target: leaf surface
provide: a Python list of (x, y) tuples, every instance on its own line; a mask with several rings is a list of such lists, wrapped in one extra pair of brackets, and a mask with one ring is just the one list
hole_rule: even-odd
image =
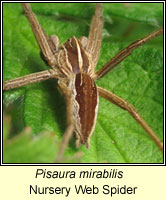
[[(52, 131), (57, 137), (60, 143), (65, 129), (66, 119), (65, 102), (63, 96), (58, 92), (56, 79), (47, 81), (4, 92), (4, 106), (6, 111), (12, 118), (12, 126), (10, 136), (10, 141), (16, 135), (25, 127), (31, 127), (33, 135), (37, 135), (43, 142), (46, 138), (47, 145), (41, 145), (36, 142), (33, 148), (29, 148), (29, 155), (20, 152), (26, 152), (26, 146), (30, 143), (31, 138), (21, 140), (10, 147), (10, 152), (6, 149), (4, 162), (49, 162), (53, 162), (58, 150), (58, 145), (49, 145), (52, 136), (39, 135), (44, 131)], [(162, 140), (163, 128), (163, 77), (162, 38), (161, 36), (154, 39), (143, 46), (136, 50), (113, 70), (100, 80), (97, 81), (97, 85), (106, 89), (125, 99), (134, 106), (145, 120)], [(127, 112), (110, 103), (104, 99), (100, 98), (100, 102), (96, 127), (91, 139), (91, 145), (88, 150), (82, 145), (79, 150), (75, 148), (75, 141), (74, 136), (67, 149), (65, 155), (66, 159), (72, 156), (80, 150), (83, 154), (79, 162), (94, 163), (159, 163), (163, 162), (163, 156), (158, 148), (147, 134)], [(117, 3), (104, 3), (104, 16), (105, 24), (103, 32), (103, 40), (99, 62), (96, 69), (98, 69), (123, 48), (135, 40), (138, 39), (155, 30), (162, 25), (162, 3), (150, 4), (132, 3), (128, 5)], [(27, 20), (23, 14), (21, 5), (17, 3), (3, 3), (3, 10), (4, 35), (3, 42), (4, 58), (3, 71), (3, 81), (8, 80), (28, 74), (44, 70), (48, 68), (40, 57), (40, 51)], [(61, 44), (74, 35), (77, 37), (88, 35), (89, 27), (95, 4), (91, 3), (57, 3), (59, 4), (51, 3), (46, 4), (34, 3), (32, 7), (40, 23), (48, 35), (57, 34)], [(19, 159), (14, 160), (11, 154), (12, 150), (16, 151)], [(35, 151), (40, 155), (36, 161), (34, 158)], [(47, 152), (54, 152), (47, 158)], [(40, 157), (45, 150), (46, 152), (42, 157)], [(16, 106), (13, 102), (17, 102)]]

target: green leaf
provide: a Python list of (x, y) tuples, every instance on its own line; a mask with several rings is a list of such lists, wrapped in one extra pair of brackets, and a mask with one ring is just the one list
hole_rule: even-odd
[[(5, 114), (4, 113), (3, 120), (4, 118), (3, 135), (3, 162), (6, 163), (55, 163), (58, 150), (60, 143), (58, 143), (57, 138), (55, 134), (49, 131), (41, 132), (37, 135), (32, 134), (32, 131), (30, 127), (26, 127), (21, 131), (23, 132), (19, 133), (15, 136), (11, 137), (12, 129), (12, 121), (11, 117)], [(77, 154), (69, 157), (68, 160), (64, 160), (66, 163), (67, 161), (74, 162), (80, 162), (80, 153)]]
[[(136, 50), (113, 70), (100, 80), (97, 81), (97, 85), (109, 90), (125, 99), (135, 107), (161, 140), (163, 133), (163, 77), (162, 38), (161, 36), (154, 39), (143, 46)], [(74, 136), (65, 153), (65, 157), (69, 158), (77, 152), (82, 152), (82, 156), (79, 162), (92, 162), (99, 163), (103, 162), (112, 163), (163, 163), (163, 157), (162, 153), (147, 134), (133, 118), (125, 111), (104, 99), (100, 98), (100, 102), (96, 127), (91, 139), (91, 146), (87, 150), (83, 145), (78, 149), (75, 148), (75, 141)], [(7, 111), (12, 117), (12, 126), (11, 137), (18, 134), (24, 127), (29, 126), (32, 130), (32, 134), (40, 136), (41, 132), (46, 130), (54, 133), (58, 137), (58, 141), (61, 141), (66, 125), (66, 119), (65, 102), (63, 96), (58, 92), (56, 80), (49, 80), (44, 82), (30, 85), (21, 88), (8, 91), (4, 93), (4, 106), (7, 107)], [(103, 32), (103, 40), (99, 62), (96, 69), (98, 69), (123, 48), (135, 40), (140, 38), (155, 30), (162, 25), (163, 14), (163, 7), (162, 3), (132, 3), (128, 5), (120, 3), (104, 3), (104, 16), (105, 24)], [(28, 74), (44, 70), (48, 68), (40, 57), (40, 51), (27, 20), (24, 15), (20, 4), (3, 3), (3, 10), (4, 35), (3, 42), (4, 58), (3, 71), (3, 81), (8, 80)], [(77, 37), (88, 35), (89, 27), (95, 4), (91, 3), (52, 3), (47, 4), (33, 3), (32, 7), (40, 23), (48, 35), (57, 34), (61, 44), (74, 35)], [(58, 145), (56, 145), (55, 152), (53, 147), (45, 144), (39, 148), (39, 153), (46, 151), (42, 158), (33, 159), (35, 145), (41, 145), (37, 142), (29, 151), (29, 156), (26, 161), (23, 154), (19, 155), (22, 162), (53, 162), (52, 158), (56, 156)], [(31, 140), (30, 137), (22, 142), (25, 146), (24, 152), (26, 151), (26, 147)], [(11, 146), (10, 152), (17, 150), (17, 144)], [(53, 151), (54, 156), (47, 158), (47, 152)], [(11, 159), (5, 159), (5, 162), (18, 162), (9, 156)], [(5, 152), (7, 157), (9, 151)]]
[(41, 133), (37, 136), (33, 136), (30, 128), (25, 128), (19, 135), (12, 138), (13, 139), (8, 139), (4, 142), (4, 146), (3, 153), (4, 151), (3, 162), (6, 163), (54, 163), (56, 159), (57, 148), (57, 144), (56, 140), (55, 135), (54, 135), (50, 133)]

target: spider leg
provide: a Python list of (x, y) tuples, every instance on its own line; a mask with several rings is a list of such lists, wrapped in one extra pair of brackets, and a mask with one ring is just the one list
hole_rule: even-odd
[(62, 90), (64, 94), (66, 99), (67, 118), (67, 127), (63, 136), (63, 137), (59, 150), (56, 160), (56, 162), (60, 162), (62, 159), (66, 148), (73, 134), (74, 130), (74, 121), (72, 115), (73, 117), (72, 101), (71, 97), (71, 93), (67, 87), (64, 83), (62, 83), (64, 82), (59, 80), (58, 82), (59, 88), (60, 86), (61, 92)]
[(157, 136), (144, 120), (142, 118), (138, 113), (134, 107), (126, 101), (111, 92), (100, 87), (97, 87), (99, 92), (99, 95), (104, 98), (108, 100), (114, 104), (120, 107), (125, 110), (127, 110), (132, 117), (137, 121), (148, 134), (157, 145), (162, 152), (163, 150), (163, 144)]
[(11, 80), (7, 81), (3, 83), (3, 90), (7, 90), (16, 88), (32, 83), (40, 82), (48, 79), (55, 78), (56, 78), (57, 75), (55, 70), (49, 69), (51, 70), (47, 70), (40, 72), (34, 73), (21, 77)]
[(53, 69), (55, 66), (56, 60), (54, 55), (55, 51), (57, 48), (58, 42), (54, 42), (57, 41), (57, 36), (52, 39), (52, 36), (48, 37), (39, 23), (36, 17), (31, 8), (29, 3), (22, 3), (23, 8), (27, 18), (31, 26), (33, 32), (40, 48), (42, 53), (44, 57), (44, 58), (50, 67), (51, 66)]
[(51, 35), (49, 38), (51, 42), (52, 46), (51, 48), (54, 54), (57, 52), (58, 52), (59, 42), (59, 38), (54, 34), (55, 35)]
[[(53, 53), (54, 54), (58, 52), (59, 44), (59, 39), (56, 35), (52, 35), (48, 37), (46, 35), (48, 43)], [(47, 66), (50, 66), (48, 61), (46, 59), (41, 50), (40, 55), (41, 59), (44, 61)]]
[(103, 23), (102, 12), (102, 5), (101, 3), (97, 3), (96, 6), (95, 15), (93, 16), (90, 28), (90, 30), (87, 43), (86, 50), (92, 57), (93, 64), (93, 68), (95, 68), (97, 64), (100, 52), (100, 50), (102, 39), (102, 30), (104, 22)]
[(94, 76), (95, 79), (98, 79), (104, 76), (105, 75), (116, 66), (132, 53), (133, 50), (139, 47), (148, 41), (157, 36), (162, 34), (163, 30), (163, 28), (161, 28), (157, 30), (156, 31), (151, 33), (145, 37), (130, 44), (130, 45), (123, 49), (103, 66), (103, 67), (96, 72)]

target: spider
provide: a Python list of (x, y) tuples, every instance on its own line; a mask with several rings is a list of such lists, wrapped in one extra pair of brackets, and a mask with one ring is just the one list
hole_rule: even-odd
[(90, 137), (94, 131), (97, 115), (99, 98), (98, 97), (99, 95), (116, 105), (129, 112), (129, 113), (142, 127), (146, 131), (161, 150), (163, 149), (163, 144), (146, 122), (141, 117), (133, 106), (120, 97), (107, 90), (97, 86), (95, 80), (99, 79), (106, 75), (111, 70), (131, 54), (132, 51), (145, 43), (155, 37), (162, 34), (164, 28), (161, 28), (139, 40), (132, 43), (122, 50), (105, 64), (97, 71), (94, 71), (98, 62), (102, 39), (102, 29), (104, 24), (102, 14), (102, 3), (97, 3), (90, 27), (90, 31), (88, 37), (82, 37), (78, 39), (74, 36), (66, 41), (66, 42), (59, 47), (59, 38), (55, 35), (47, 36), (45, 32), (39, 23), (34, 13), (33, 12), (29, 3), (21, 3), (25, 14), (29, 22), (36, 39), (41, 51), (41, 57), (51, 69), (35, 73), (11, 80), (7, 81), (3, 83), (3, 90), (7, 90), (20, 87), (32, 83), (39, 82), (50, 79), (57, 79), (59, 88), (64, 95), (67, 107), (67, 126), (59, 151), (57, 158), (57, 162), (61, 160), (67, 145), (74, 131), (76, 135), (76, 146), (78, 147), (84, 143), (88, 149), (90, 142)]

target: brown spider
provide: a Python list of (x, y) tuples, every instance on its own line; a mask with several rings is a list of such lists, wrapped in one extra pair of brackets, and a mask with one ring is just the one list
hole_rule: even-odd
[(7, 90), (23, 86), (29, 84), (53, 78), (58, 79), (58, 85), (65, 97), (67, 106), (67, 128), (64, 134), (62, 143), (58, 154), (57, 161), (61, 160), (67, 145), (74, 131), (76, 134), (76, 144), (77, 148), (81, 144), (85, 144), (88, 149), (90, 142), (90, 138), (95, 126), (97, 115), (99, 95), (115, 104), (123, 109), (128, 111), (131, 115), (142, 127), (150, 136), (161, 150), (164, 148), (162, 143), (153, 131), (141, 117), (135, 109), (134, 107), (118, 96), (96, 85), (94, 80), (101, 78), (133, 52), (132, 51), (158, 35), (162, 34), (163, 29), (161, 28), (141, 39), (134, 42), (122, 50), (102, 67), (96, 72), (95, 71), (99, 56), (102, 38), (103, 19), (102, 16), (102, 4), (98, 3), (96, 6), (95, 14), (92, 19), (88, 38), (84, 37), (79, 38), (73, 37), (59, 47), (59, 41), (56, 35), (47, 36), (38, 21), (35, 15), (32, 11), (29, 3), (22, 3), (23, 8), (39, 46), (41, 51), (42, 57), (47, 64), (51, 67), (51, 69), (35, 73), (11, 80), (7, 81), (3, 84), (3, 90)]

